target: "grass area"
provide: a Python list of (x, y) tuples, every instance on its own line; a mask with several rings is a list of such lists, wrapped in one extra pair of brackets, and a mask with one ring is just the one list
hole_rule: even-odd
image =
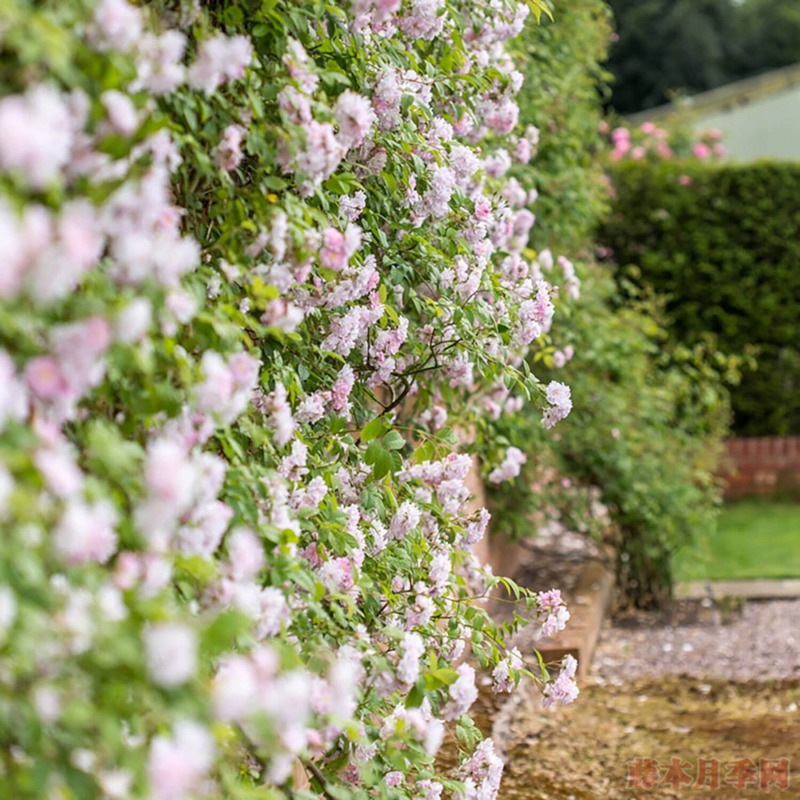
[(676, 575), (679, 580), (695, 580), (699, 579), (722, 580), (768, 578), (800, 578), (800, 503), (776, 502), (761, 500), (751, 500), (727, 504), (721, 512), (717, 532), (703, 537), (694, 551), (679, 554), (676, 560)]

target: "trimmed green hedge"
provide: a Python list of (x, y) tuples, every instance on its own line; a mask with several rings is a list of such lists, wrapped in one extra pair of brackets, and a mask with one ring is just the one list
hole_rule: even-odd
[(616, 192), (611, 213), (599, 231), (599, 241), (617, 266), (617, 276), (623, 284), (628, 278), (641, 288), (650, 287), (666, 297), (671, 332), (676, 341), (691, 345), (711, 335), (721, 352), (743, 354), (756, 347), (757, 369), (745, 374), (733, 397), (734, 429), (739, 435), (780, 435), (800, 433), (800, 344), (800, 164), (762, 162), (757, 164), (716, 166), (668, 162), (657, 165), (626, 163), (615, 166), (611, 176)]

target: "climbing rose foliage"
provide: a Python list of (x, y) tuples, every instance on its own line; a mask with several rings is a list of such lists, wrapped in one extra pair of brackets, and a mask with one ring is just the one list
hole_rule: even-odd
[[(541, 388), (527, 364), (551, 326), (558, 291), (527, 244), (534, 221), (526, 193), (503, 177), (514, 157), (526, 164), (539, 132), (515, 133), (520, 76), (504, 47), (529, 16), (525, 2), (355, 1), (351, 4), (169, 1), (139, 6), (123, 0), (1, 0), (3, 61), (0, 67), (0, 585), (0, 727), (4, 748), (0, 795), (18, 798), (296, 798), (305, 777), (329, 797), (494, 798), (502, 767), (489, 741), (479, 745), (466, 715), (477, 696), (475, 666), (489, 667), (503, 692), (518, 681), (523, 660), (474, 600), (498, 583), (470, 553), (487, 528), (488, 512), (468, 506), (471, 457), (458, 451), (460, 438), (489, 407), (495, 417), (535, 402), (547, 427), (567, 415), (572, 401), (563, 383)], [(433, 764), (448, 725), (464, 753), (450, 780)], [(494, 481), (513, 479), (526, 456), (512, 445), (491, 469)], [(531, 614), (551, 628), (564, 621), (558, 603), (530, 598)], [(567, 697), (561, 681), (548, 696)]]

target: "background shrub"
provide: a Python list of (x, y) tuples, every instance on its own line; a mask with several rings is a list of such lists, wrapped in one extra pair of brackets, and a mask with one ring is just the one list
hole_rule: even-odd
[(561, 423), (555, 436), (548, 438), (535, 423), (523, 428), (525, 416), (507, 421), (506, 430), (515, 441), (531, 441), (525, 479), (512, 488), (499, 488), (495, 495), (496, 524), (511, 537), (527, 536), (532, 526), (575, 531), (605, 538), (617, 548), (617, 578), (621, 603), (647, 608), (663, 606), (671, 599), (674, 553), (693, 541), (698, 532), (713, 530), (720, 490), (714, 474), (728, 420), (728, 398), (719, 376), (728, 368), (727, 361), (699, 348), (678, 353), (670, 346), (658, 303), (625, 299), (624, 303), (612, 277), (600, 266), (583, 268), (580, 300), (572, 305), (564, 331), (553, 331), (574, 355), (566, 364), (549, 362), (542, 374), (570, 382), (575, 406), (570, 418)]
[(567, 257), (558, 259), (539, 251), (539, 262), (552, 263), (547, 279), (558, 285), (565, 304), (545, 347), (534, 354), (536, 372), (572, 386), (574, 412), (549, 436), (531, 410), (482, 425), (495, 451), (486, 453), (488, 479), (504, 453), (503, 444), (526, 442), (527, 461), (518, 480), (495, 487), (491, 495), (495, 529), (513, 537), (530, 536), (543, 527), (565, 528), (598, 536), (616, 530), (618, 584), (623, 602), (648, 607), (663, 605), (671, 597), (672, 555), (698, 531), (713, 527), (719, 491), (713, 477), (720, 441), (727, 429), (729, 407), (719, 376), (732, 366), (703, 347), (676, 349), (665, 333), (661, 303), (618, 292), (606, 268), (593, 265), (594, 231), (608, 210), (609, 188), (601, 156), (608, 147), (599, 99), (607, 77), (601, 66), (610, 33), (608, 9), (597, 0), (583, 0), (555, 7), (556, 22), (521, 38), (519, 49), (528, 54), (525, 85), (520, 95), (520, 121), (542, 127), (538, 155), (530, 170), (516, 173), (539, 189), (533, 241)]
[(800, 216), (800, 164), (782, 163), (714, 166), (667, 162), (656, 165), (629, 163), (616, 165), (611, 172), (615, 191), (612, 212), (599, 228), (599, 243), (606, 248), (620, 282), (630, 281), (640, 289), (650, 288), (665, 298), (670, 340), (690, 346), (706, 340), (725, 354), (757, 353), (758, 370), (747, 372), (733, 395), (734, 431), (741, 435), (779, 435), (800, 433), (800, 350), (797, 345), (800, 304), (800, 240), (797, 233)]
[(518, 96), (521, 124), (536, 126), (540, 132), (536, 159), (523, 176), (539, 193), (534, 207), (538, 215), (533, 238), (539, 249), (550, 248), (570, 256), (582, 251), (591, 240), (597, 219), (605, 210), (608, 198), (607, 186), (598, 160), (605, 148), (597, 132), (602, 118), (597, 96), (603, 93), (609, 76), (602, 67), (611, 31), (611, 17), (606, 3), (599, 0), (578, 0), (555, 4), (553, 21), (544, 18), (536, 34), (527, 29), (514, 45), (525, 80)]

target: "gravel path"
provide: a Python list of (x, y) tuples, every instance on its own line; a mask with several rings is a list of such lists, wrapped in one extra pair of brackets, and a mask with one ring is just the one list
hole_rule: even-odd
[(685, 675), (701, 678), (718, 678), (735, 681), (800, 678), (800, 600), (777, 600), (773, 601), (749, 601), (730, 623), (722, 624), (718, 610), (695, 604), (684, 604), (677, 618), (667, 623), (642, 615), (605, 624), (594, 658), (590, 674), (598, 683), (611, 682), (616, 684), (628, 679), (664, 675)]

